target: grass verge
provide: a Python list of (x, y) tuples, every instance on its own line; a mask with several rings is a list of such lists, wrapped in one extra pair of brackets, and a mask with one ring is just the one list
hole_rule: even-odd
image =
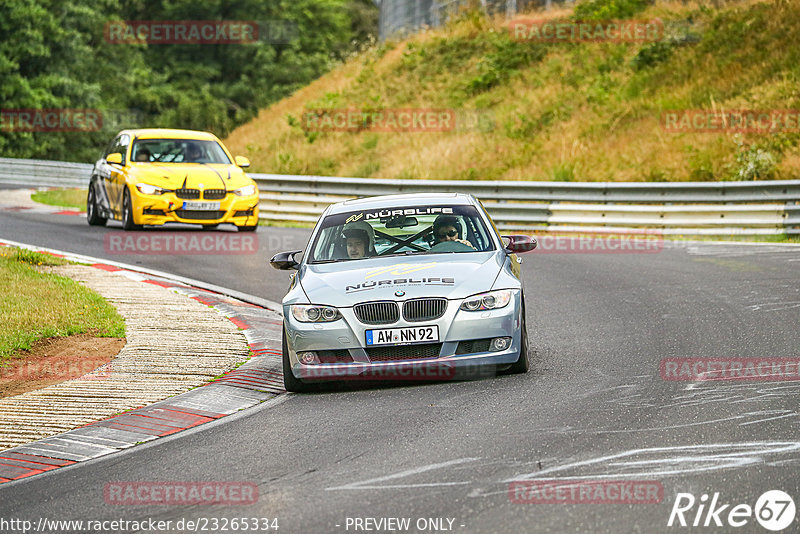
[(0, 316), (4, 318), (0, 323), (0, 364), (21, 349), (27, 350), (39, 339), (64, 336), (80, 333), (89, 333), (101, 337), (125, 337), (124, 319), (117, 313), (116, 309), (95, 292), (66, 277), (39, 272), (35, 267), (46, 265), (62, 265), (68, 262), (53, 256), (21, 249), (8, 247), (0, 249)]
[(87, 191), (82, 189), (49, 189), (35, 192), (31, 195), (31, 199), (36, 202), (53, 206), (79, 209), (83, 210), (86, 206)]

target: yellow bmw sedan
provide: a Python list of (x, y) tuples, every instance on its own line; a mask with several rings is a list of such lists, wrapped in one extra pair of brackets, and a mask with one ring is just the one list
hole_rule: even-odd
[(121, 131), (108, 146), (93, 168), (87, 199), (87, 218), (90, 225), (103, 226), (110, 220), (121, 220), (124, 230), (136, 230), (145, 225), (162, 225), (172, 222), (200, 224), (208, 228), (213, 228), (222, 223), (232, 223), (241, 231), (256, 231), (258, 223), (258, 208), (259, 198), (257, 185), (244, 171), (250, 164), (247, 158), (240, 156), (234, 158), (218, 138), (209, 132), (171, 129), (140, 129)]

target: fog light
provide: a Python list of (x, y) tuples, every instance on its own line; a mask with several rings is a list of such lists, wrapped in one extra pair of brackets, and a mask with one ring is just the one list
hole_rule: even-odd
[(305, 365), (310, 365), (319, 364), (320, 362), (316, 352), (299, 352), (297, 355), (301, 363)]
[(501, 351), (507, 349), (510, 345), (511, 338), (507, 337), (502, 337), (498, 338), (493, 338), (491, 345), (490, 350), (495, 351)]

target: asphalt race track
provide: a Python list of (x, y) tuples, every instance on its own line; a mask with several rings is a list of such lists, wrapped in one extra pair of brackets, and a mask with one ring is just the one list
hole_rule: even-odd
[[(277, 517), (281, 533), (393, 531), (362, 519), (410, 518), (410, 531), (497, 532), (768, 532), (750, 516), (740, 529), (727, 525), (729, 511), (738, 504), (753, 506), (766, 490), (783, 490), (800, 505), (800, 381), (667, 381), (660, 376), (661, 360), (671, 358), (800, 359), (800, 247), (701, 244), (669, 246), (659, 251), (604, 254), (537, 251), (524, 256), (528, 329), (535, 353), (530, 374), (471, 381), (404, 386), (341, 388), (317, 394), (289, 395), (216, 423), (104, 458), (0, 486), (0, 517), (33, 520), (172, 519)], [(117, 222), (105, 228), (88, 227), (84, 217), (0, 212), (0, 238), (100, 257), (190, 277), (279, 302), (288, 283), (287, 274), (270, 268), (266, 262), (278, 250), (304, 249), (309, 230), (260, 227), (258, 253), (234, 255), (132, 255), (107, 252), (105, 234), (121, 230)], [(248, 506), (122, 506), (105, 504), (104, 485), (121, 481), (246, 481), (258, 485), (258, 502)], [(525, 480), (656, 481), (664, 488), (660, 504), (512, 503), (509, 481)], [(678, 493), (692, 494), (698, 503), (684, 514), (691, 526), (703, 494), (729, 505), (719, 516), (725, 527), (713, 529), (714, 519), (701, 514), (696, 528), (667, 527)], [(441, 523), (423, 521), (430, 518), (445, 518)], [(797, 531), (798, 519), (785, 532)]]

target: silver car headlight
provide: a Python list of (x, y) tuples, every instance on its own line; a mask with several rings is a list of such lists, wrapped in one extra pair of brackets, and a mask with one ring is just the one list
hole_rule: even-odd
[(233, 193), (238, 196), (251, 196), (255, 194), (256, 190), (256, 186), (251, 184), (234, 190)]
[(510, 302), (513, 293), (512, 290), (497, 290), (476, 295), (469, 297), (461, 304), (460, 309), (468, 311), (480, 311), (503, 308)]
[(290, 306), (293, 317), (300, 322), (330, 322), (335, 321), (341, 318), (341, 314), (337, 308), (329, 306), (296, 304)]
[(142, 183), (137, 183), (136, 186), (137, 190), (143, 194), (148, 195), (162, 195), (165, 191), (164, 189), (153, 185)]

